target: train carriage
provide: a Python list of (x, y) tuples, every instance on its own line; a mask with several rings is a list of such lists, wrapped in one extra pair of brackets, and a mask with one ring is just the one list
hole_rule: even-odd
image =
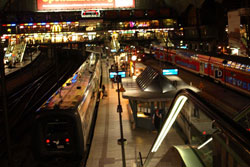
[(240, 60), (244, 63), (229, 60), (230, 58), (235, 59), (237, 58), (228, 56), (228, 58), (220, 57), (214, 57), (202, 54), (196, 53), (191, 51), (178, 49), (167, 49), (161, 46), (151, 45), (151, 50), (157, 60), (171, 63), (184, 69), (189, 71), (200, 75), (209, 77), (213, 79), (217, 82), (221, 83), (233, 89), (246, 94), (250, 95), (250, 70), (249, 60)]
[(37, 112), (36, 121), (36, 133), (35, 137), (37, 154), (41, 157), (53, 158), (56, 157), (66, 157), (81, 160), (85, 155), (90, 138), (90, 134), (95, 107), (98, 96), (98, 92), (100, 84), (101, 68), (100, 62), (97, 57), (92, 55), (91, 58), (87, 59), (73, 75), (72, 77), (67, 80), (63, 86), (59, 89), (41, 106)]

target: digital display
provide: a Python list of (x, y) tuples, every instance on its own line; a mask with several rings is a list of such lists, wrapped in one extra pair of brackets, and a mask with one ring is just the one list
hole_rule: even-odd
[(133, 0), (37, 0), (37, 9), (38, 11), (57, 10), (73, 10), (90, 9), (94, 9), (117, 8), (134, 8), (135, 6), (135, 1)]
[(12, 55), (10, 52), (9, 54), (5, 54), (5, 57), (11, 57)]
[(162, 73), (164, 76), (177, 75), (178, 75), (178, 69), (163, 69)]
[[(126, 76), (126, 72), (124, 71), (118, 71), (118, 75), (122, 76), (121, 77), (121, 78), (125, 78)], [(109, 72), (109, 77), (110, 79), (114, 78), (115, 75), (117, 75), (117, 73), (112, 71)]]

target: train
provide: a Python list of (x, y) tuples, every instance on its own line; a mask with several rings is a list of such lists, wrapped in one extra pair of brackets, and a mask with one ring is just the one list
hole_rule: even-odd
[(150, 45), (150, 53), (154, 55), (155, 59), (164, 62), (168, 62), (181, 68), (197, 74), (211, 78), (215, 81), (231, 88), (246, 95), (250, 96), (250, 59), (245, 57), (245, 58), (237, 56), (228, 56), (230, 55), (224, 56), (222, 55), (217, 57), (198, 53), (182, 49), (172, 49), (157, 45)]
[(83, 160), (87, 153), (91, 138), (91, 130), (93, 126), (96, 104), (99, 97), (99, 91), (101, 80), (101, 63), (98, 56), (92, 53), (72, 76), (37, 110), (35, 120), (35, 132), (34, 136), (35, 144), (35, 153), (40, 158), (71, 158), (75, 160)]

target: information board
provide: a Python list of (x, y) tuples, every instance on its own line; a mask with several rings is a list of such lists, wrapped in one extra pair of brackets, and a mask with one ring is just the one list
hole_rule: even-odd
[[(109, 73), (109, 77), (110, 79), (114, 78), (115, 75), (117, 75), (117, 72), (111, 71)], [(124, 71), (118, 71), (118, 75), (122, 76), (121, 77), (121, 78), (125, 78), (126, 76), (126, 72)]]
[(163, 69), (162, 74), (165, 76), (178, 75), (178, 69)]

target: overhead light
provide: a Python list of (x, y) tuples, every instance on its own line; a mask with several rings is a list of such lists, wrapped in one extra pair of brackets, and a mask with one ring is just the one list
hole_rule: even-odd
[(165, 122), (161, 131), (160, 132), (160, 133), (157, 138), (156, 142), (155, 142), (151, 151), (152, 152), (156, 152), (161, 144), (163, 140), (169, 131), (177, 117), (183, 106), (188, 98), (185, 96), (180, 96), (176, 101), (170, 113), (170, 114)]

